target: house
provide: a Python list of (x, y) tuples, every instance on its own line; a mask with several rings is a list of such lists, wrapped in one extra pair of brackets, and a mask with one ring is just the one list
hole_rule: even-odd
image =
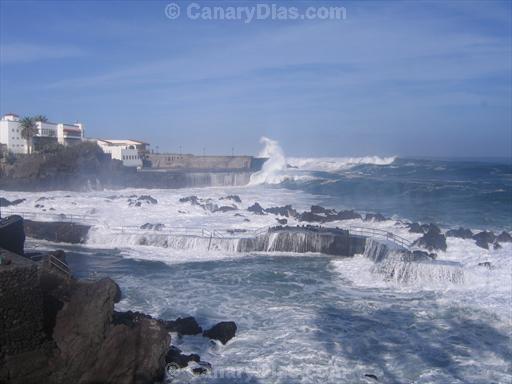
[(131, 167), (142, 167), (145, 156), (148, 151), (149, 144), (144, 142), (133, 140), (115, 140), (97, 139), (96, 142), (103, 151), (111, 155), (112, 159), (116, 159), (122, 161), (124, 166)]
[[(34, 148), (37, 149), (49, 144), (55, 144), (70, 145), (84, 141), (84, 128), (83, 124), (79, 123), (70, 124), (45, 122), (37, 121), (35, 124), (35, 133), (32, 140)], [(8, 152), (24, 154), (29, 153), (26, 140), (21, 135), (22, 128), (21, 128), (19, 116), (15, 114), (10, 113), (3, 116), (0, 122), (0, 144), (6, 144)]]

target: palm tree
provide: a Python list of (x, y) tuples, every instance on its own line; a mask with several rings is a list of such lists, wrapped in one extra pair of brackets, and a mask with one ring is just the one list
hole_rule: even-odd
[(28, 153), (31, 153), (32, 145), (32, 139), (35, 134), (36, 134), (37, 130), (35, 122), (36, 121), (34, 118), (28, 117), (24, 117), (24, 118), (20, 120), (21, 132), (21, 136), (26, 140), (27, 144)]
[(48, 118), (44, 115), (37, 115), (33, 117), (34, 122), (40, 122), (44, 123), (48, 122)]

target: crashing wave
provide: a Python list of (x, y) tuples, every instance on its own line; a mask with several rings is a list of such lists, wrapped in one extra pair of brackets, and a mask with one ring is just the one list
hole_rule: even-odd
[(389, 157), (368, 156), (364, 157), (351, 157), (347, 158), (343, 157), (323, 158), (288, 158), (288, 164), (293, 167), (301, 170), (308, 171), (328, 172), (335, 173), (342, 171), (344, 171), (359, 165), (390, 165), (396, 160), (396, 156)]

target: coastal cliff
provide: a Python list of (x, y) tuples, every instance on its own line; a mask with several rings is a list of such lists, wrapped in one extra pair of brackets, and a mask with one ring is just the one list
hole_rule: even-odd
[(100, 382), (119, 383), (151, 383), (162, 379), (164, 374), (165, 356), (170, 344), (170, 335), (162, 322), (144, 316), (129, 325), (113, 323), (114, 304), (120, 299), (120, 290), (116, 283), (109, 278), (93, 281), (77, 281), (44, 269), (34, 262), (4, 250), (1, 255), (10, 260), (10, 265), (0, 265), (0, 304), (2, 308), (0, 363), (0, 383), (96, 383)]

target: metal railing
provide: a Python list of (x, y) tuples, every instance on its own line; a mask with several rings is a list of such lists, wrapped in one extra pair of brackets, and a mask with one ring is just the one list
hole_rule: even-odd
[(410, 241), (402, 237), (391, 232), (380, 229), (374, 228), (354, 226), (350, 226), (347, 228), (349, 232), (358, 235), (384, 240), (390, 241), (405, 249), (409, 249), (412, 245)]
[(9, 215), (18, 215), (24, 218), (29, 219), (48, 219), (46, 221), (51, 221), (70, 222), (81, 223), (96, 222), (99, 220), (94, 217), (89, 215), (75, 214), (63, 214), (44, 212), (33, 212), (23, 211), (11, 210), (7, 208), (2, 208), (2, 214), (6, 216)]

